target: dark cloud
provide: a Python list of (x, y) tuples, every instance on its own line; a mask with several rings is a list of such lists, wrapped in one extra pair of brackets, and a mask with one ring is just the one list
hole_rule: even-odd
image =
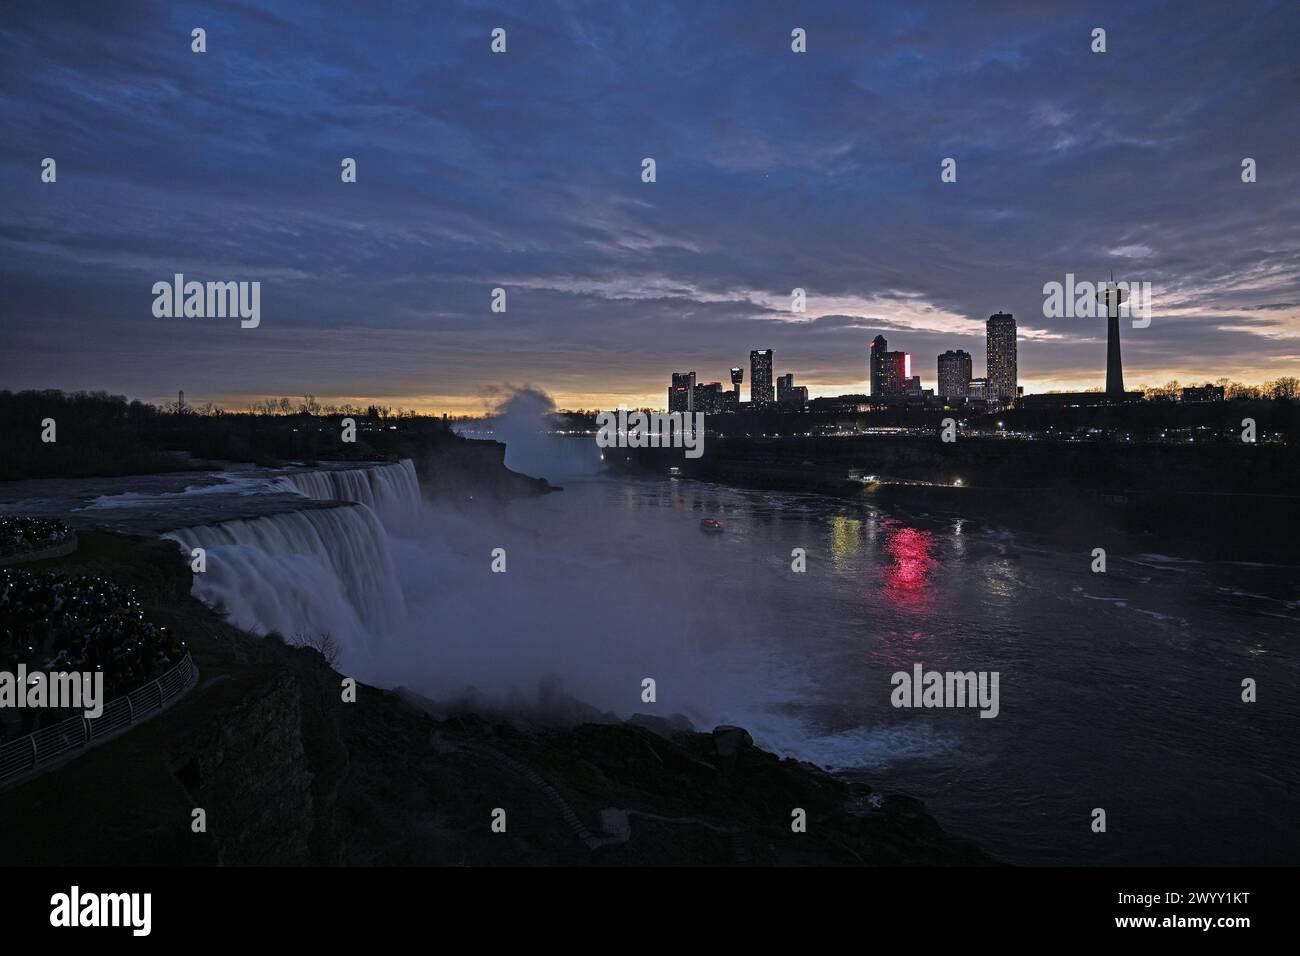
[[(489, 384), (526, 379), (560, 396), (658, 395), (673, 368), (716, 379), (761, 346), (821, 392), (862, 389), (867, 341), (880, 330), (931, 380), (936, 352), (966, 347), (982, 365), (980, 322), (995, 310), (1013, 311), (1020, 322), (1023, 381), (1101, 381), (1100, 324), (1042, 317), (1044, 282), (1109, 276), (1152, 281), (1156, 317), (1149, 328), (1125, 330), (1125, 362), (1139, 374), (1266, 377), (1296, 359), (1300, 312), (1300, 173), (1296, 173), (1299, 7), (1291, 2), (1233, 5), (1183, 3), (713, 4), (313, 4), (51, 3), (16, 2), (0, 11), (0, 326), (4, 386), (98, 387), (155, 398), (183, 387), (196, 398), (304, 392), (479, 403)], [(255, 331), (217, 320), (152, 320), (150, 286), (178, 271), (197, 279), (261, 280), (264, 321)], [(509, 30), (509, 53), (491, 56), (487, 38), (496, 25)], [(789, 53), (791, 27), (808, 29), (809, 54)], [(341, 157), (358, 159), (358, 184), (339, 182)], [(788, 314), (792, 288), (808, 290), (808, 314)], [(59, 160), (58, 184), (38, 181), (43, 156)], [(189, 52), (191, 27), (208, 30), (208, 54)], [(1106, 27), (1110, 52), (1089, 53), (1089, 32)], [(508, 312), (489, 312), (490, 289), (508, 288)], [(939, 160), (957, 158), (958, 183), (940, 183)], [(1244, 156), (1258, 160), (1259, 182), (1239, 181)], [(657, 159), (658, 183), (639, 182), (644, 156)]]

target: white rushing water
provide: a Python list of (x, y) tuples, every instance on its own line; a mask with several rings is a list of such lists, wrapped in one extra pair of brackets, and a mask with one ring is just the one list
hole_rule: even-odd
[[(708, 615), (708, 580), (681, 581), (675, 564), (647, 566), (643, 549), (591, 548), (606, 537), (600, 526), (610, 516), (590, 511), (591, 499), (555, 501), (539, 512), (542, 499), (517, 502), (516, 508), (468, 513), (423, 503), (413, 466), (407, 461), (398, 464), (278, 475), (265, 491), (282, 494), (288, 489), (315, 500), (351, 502), (334, 508), (310, 508), (180, 529), (166, 534), (189, 552), (198, 546), (206, 550), (206, 571), (194, 576), (193, 593), (236, 626), (257, 634), (278, 633), (291, 642), (310, 642), (328, 633), (340, 647), (339, 670), (379, 686), (406, 686), (443, 701), (468, 696), (489, 705), (533, 707), (566, 694), (602, 709), (628, 714), (640, 709), (641, 680), (651, 674), (664, 683), (660, 705), (668, 714), (679, 710), (705, 723), (718, 717), (721, 679), (691, 646), (697, 627), (711, 632), (720, 624)], [(642, 519), (625, 517), (607, 545), (636, 538)], [(492, 571), (496, 549), (509, 553), (509, 574)]]
[(344, 470), (325, 470), (295, 473), (284, 477), (285, 481), (297, 492), (315, 500), (355, 502), (369, 507), (389, 526), (398, 525), (415, 516), (420, 506), (421, 498), (418, 480), (413, 463), (407, 458), (395, 464)]
[(381, 655), (381, 645), (406, 627), (407, 608), (398, 580), (385, 523), (396, 528), (420, 510), (419, 483), (410, 460), (396, 464), (354, 469), (296, 473), (283, 479), (299, 493), (314, 500), (350, 502), (334, 508), (315, 508), (177, 530), (166, 535), (188, 551), (202, 547), (206, 552), (206, 570), (194, 577), (193, 594), (225, 615), (233, 625), (257, 634), (276, 632), (295, 643), (329, 634), (338, 644), (341, 664), (359, 675), (367, 674), (369, 665)]

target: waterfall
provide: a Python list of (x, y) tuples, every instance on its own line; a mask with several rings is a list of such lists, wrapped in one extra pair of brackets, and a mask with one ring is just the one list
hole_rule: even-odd
[[(188, 554), (195, 546), (206, 550), (206, 570), (194, 576), (193, 595), (224, 614), (233, 625), (259, 635), (275, 630), (291, 641), (299, 635), (314, 636), (329, 633), (341, 649), (340, 667), (364, 668), (386, 636), (406, 625), (406, 609), (385, 529), (369, 507), (351, 504), (274, 514), (263, 517), (181, 529), (163, 536), (179, 543)], [(360, 495), (363, 486), (381, 510), (392, 503), (385, 496), (409, 493), (401, 468), (393, 465), (393, 474), (375, 477), (370, 485), (354, 477), (340, 478), (340, 485)], [(366, 471), (319, 473), (332, 476), (358, 476)], [(318, 475), (299, 475), (294, 478), (314, 478)]]
[(409, 459), (396, 463), (346, 469), (307, 471), (284, 475), (265, 488), (268, 493), (289, 490), (318, 501), (347, 502), (336, 507), (310, 507), (260, 517), (178, 529), (163, 536), (179, 543), (187, 553), (198, 546), (206, 551), (206, 570), (194, 576), (192, 594), (227, 617), (232, 625), (259, 635), (275, 631), (290, 641), (330, 634), (341, 650), (340, 664), (358, 675), (375, 660), (380, 643), (406, 625), (406, 608), (393, 559), (388, 529), (403, 529), (418, 515), (422, 500), (414, 465)]
[(538, 432), (524, 433), (500, 436), (506, 443), (505, 463), (508, 468), (529, 475), (555, 480), (572, 477), (595, 476), (603, 472), (601, 451), (593, 435), (565, 436)]
[(414, 466), (409, 458), (396, 463), (342, 470), (320, 470), (286, 474), (285, 479), (294, 490), (312, 499), (346, 501), (362, 504), (374, 510), (388, 527), (400, 527), (417, 513), (421, 502), (420, 488)]

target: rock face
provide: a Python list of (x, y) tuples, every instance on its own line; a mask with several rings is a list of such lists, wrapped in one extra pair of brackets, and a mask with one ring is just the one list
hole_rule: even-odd
[[(182, 583), (187, 572), (169, 543), (91, 535), (77, 557), (82, 569), (112, 576), (137, 589), (148, 611), (185, 636), (202, 673), (199, 685), (167, 714), (43, 776), (0, 794), (0, 818), (7, 823), (0, 864), (509, 865), (987, 864), (993, 862), (972, 844), (946, 835), (915, 799), (880, 795), (804, 764), (763, 752), (742, 727), (697, 733), (681, 720), (597, 723), (552, 728), (467, 714), (435, 718), (401, 694), (360, 685), (355, 703), (342, 702), (341, 678), (316, 651), (234, 631), (190, 597)], [(806, 832), (793, 832), (794, 811), (806, 814)], [(206, 831), (194, 832), (195, 810), (204, 810)]]
[(448, 433), (426, 437), (420, 444), (410, 446), (409, 455), (415, 463), (421, 487), (430, 496), (452, 500), (483, 499), (497, 501), (548, 493), (553, 489), (545, 479), (530, 477), (508, 469), (505, 465), (506, 446), (500, 442), (471, 440)]
[(210, 831), (217, 840), (217, 862), (224, 864), (260, 863), (303, 864), (312, 863), (309, 834), (299, 823), (317, 818), (312, 789), (313, 776), (302, 740), (302, 696), (297, 681), (290, 679), (259, 699), (242, 701), (212, 735), (191, 741), (194, 751), (190, 759), (178, 767), (177, 778), (189, 779), (191, 795), (208, 812)]
[(754, 743), (752, 736), (742, 728), (729, 725), (722, 725), (715, 728), (712, 732), (715, 746), (719, 755), (724, 759), (734, 757), (743, 748), (752, 747)]

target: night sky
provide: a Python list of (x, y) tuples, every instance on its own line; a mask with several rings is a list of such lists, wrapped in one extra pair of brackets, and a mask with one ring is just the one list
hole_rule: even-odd
[[(815, 395), (866, 391), (868, 340), (883, 333), (933, 388), (937, 353), (964, 347), (984, 373), (984, 319), (997, 310), (1014, 312), (1020, 327), (1020, 382), (1029, 391), (1102, 385), (1105, 320), (1043, 318), (1044, 282), (1115, 277), (1153, 283), (1152, 325), (1123, 331), (1126, 385), (1233, 378), (1254, 383), (1300, 370), (1300, 3), (1269, 3), (756, 3), (344, 3), (4, 2), (0, 15), (0, 388), (102, 389), (155, 401), (176, 395), (240, 408), (253, 397), (314, 394), (323, 402), (371, 401), (452, 413), (481, 411), (506, 385), (542, 387), (564, 408), (663, 403), (672, 370), (720, 381), (755, 348), (775, 349), (775, 374), (790, 372)], [(151, 285), (179, 271), (189, 279), (261, 281), (261, 327), (242, 330), (237, 319), (153, 317)], [(342, 158), (358, 160), (358, 183), (340, 182)], [(807, 289), (807, 313), (789, 312), (792, 288)], [(507, 29), (507, 53), (490, 53), (492, 28)], [(1106, 28), (1108, 53), (1090, 52), (1092, 28)], [(507, 289), (508, 312), (489, 311), (494, 286)], [(957, 159), (957, 183), (940, 182), (942, 158)], [(191, 53), (192, 28), (207, 29), (207, 53)], [(57, 183), (41, 183), (42, 158), (57, 159)], [(807, 30), (808, 53), (790, 52), (793, 28)], [(1242, 158), (1257, 160), (1258, 183), (1241, 182)], [(657, 183), (641, 182), (642, 158), (657, 160)]]

